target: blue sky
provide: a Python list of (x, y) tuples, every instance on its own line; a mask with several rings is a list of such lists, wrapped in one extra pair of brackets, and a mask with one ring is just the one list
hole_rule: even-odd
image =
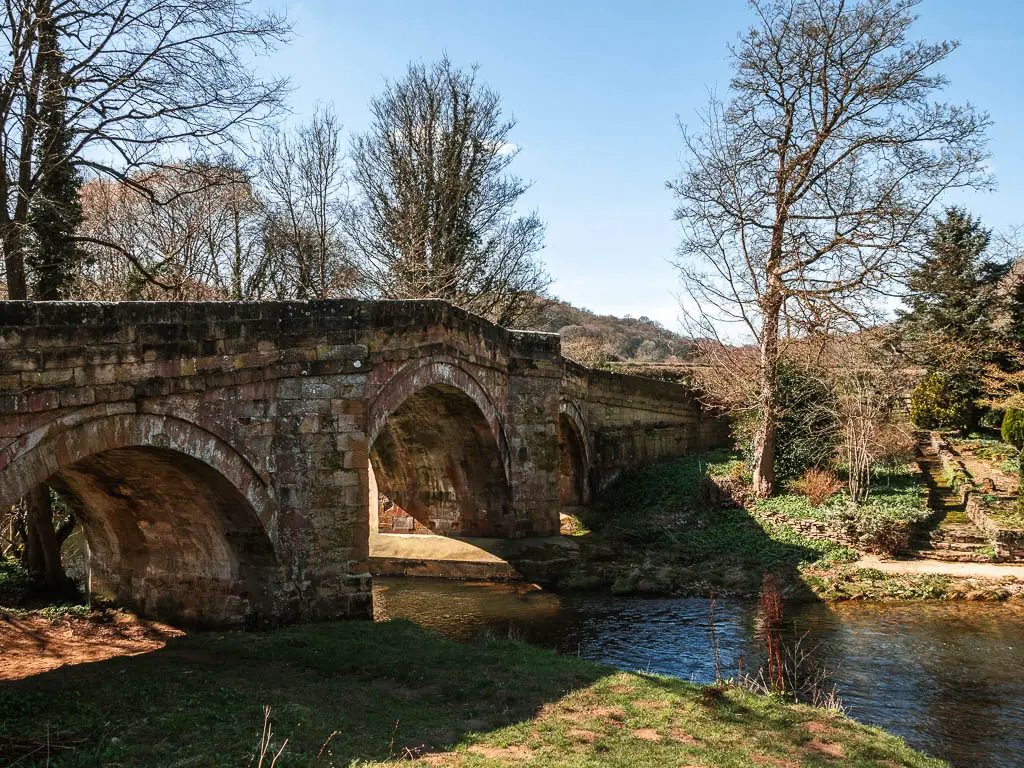
[[(681, 145), (677, 117), (692, 125), (711, 88), (726, 89), (729, 77), (726, 46), (752, 21), (745, 0), (618, 0), (521, 0), (515, 3), (457, 0), (307, 0), (282, 6), (273, 0), (258, 3), (287, 11), (295, 26), (296, 40), (260, 66), (291, 77), (296, 90), (292, 102), (297, 119), (309, 116), (317, 102), (332, 103), (348, 131), (364, 131), (369, 121), (367, 104), (388, 79), (399, 78), (410, 60), (432, 61), (445, 52), (458, 66), (480, 65), (480, 78), (501, 94), (505, 109), (519, 121), (511, 138), (522, 150), (512, 169), (534, 183), (523, 204), (536, 210), (547, 224), (546, 247), (541, 255), (554, 281), (554, 294), (600, 313), (652, 317), (677, 330), (679, 279), (670, 263), (679, 238), (666, 181), (678, 172)], [(916, 34), (928, 40), (957, 39), (963, 44), (942, 69), (952, 80), (945, 99), (971, 102), (990, 113), (995, 123), (991, 133), (992, 165), (1000, 185), (996, 192), (957, 198), (993, 228), (1024, 223), (1024, 0), (923, 0)]]

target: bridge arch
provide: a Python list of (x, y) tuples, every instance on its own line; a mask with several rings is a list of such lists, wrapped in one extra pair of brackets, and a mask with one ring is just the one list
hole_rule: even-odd
[(561, 506), (565, 509), (583, 506), (590, 502), (591, 479), (593, 464), (590, 436), (582, 413), (578, 405), (572, 400), (562, 399), (559, 408), (559, 498)]
[(405, 365), (383, 385), (369, 408), (369, 433), (371, 489), (371, 533), (420, 533), (453, 536), (501, 536), (511, 504), (510, 453), (500, 412), (482, 384), (459, 363), (447, 358), (433, 358)]
[(70, 415), (64, 423), (52, 422), (26, 435), (0, 452), (0, 505), (10, 505), (43, 482), (70, 493), (80, 502), (83, 531), (88, 545), (90, 592), (94, 597), (128, 605), (142, 614), (195, 624), (234, 624), (271, 616), (269, 581), (274, 576), (276, 557), (268, 530), (274, 525), (275, 501), (253, 468), (226, 442), (188, 421), (162, 414), (114, 413), (81, 420)]

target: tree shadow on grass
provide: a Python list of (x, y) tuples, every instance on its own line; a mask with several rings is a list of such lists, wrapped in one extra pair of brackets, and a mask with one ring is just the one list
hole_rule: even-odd
[(247, 765), (259, 738), (264, 706), (271, 706), (275, 743), (288, 739), (286, 754), (279, 765), (345, 765), (354, 760), (384, 760), (448, 748), (472, 733), (485, 732), (532, 717), (545, 705), (608, 674), (609, 669), (509, 641), (484, 641), (471, 645), (455, 644), (403, 620), (385, 623), (347, 622), (296, 626), (265, 633), (200, 633), (173, 639), (160, 651), (60, 669), (18, 681), (0, 683), (0, 765), (46, 765), (47, 751), (25, 757), (25, 745), (50, 743), (50, 765), (168, 765), (187, 759), (189, 765)]
[[(263, 724), (263, 705), (272, 706), (272, 753), (288, 740), (278, 766), (327, 766), (416, 757), (447, 751), (460, 743), (484, 741), (477, 754), (503, 765), (516, 765), (533, 752), (530, 743), (547, 748), (546, 757), (582, 764), (616, 764), (636, 766), (688, 763), (695, 756), (701, 764), (743, 764), (744, 756), (765, 751), (769, 733), (771, 754), (799, 754), (821, 730), (807, 731), (805, 721), (829, 716), (778, 705), (772, 699), (730, 690), (708, 699), (708, 689), (679, 680), (619, 671), (506, 640), (457, 645), (403, 620), (383, 623), (351, 622), (297, 626), (264, 633), (201, 633), (174, 639), (157, 652), (64, 668), (15, 682), (0, 683), (0, 765), (74, 767), (100, 765), (141, 766), (251, 766)], [(903, 757), (908, 751), (893, 739), (872, 734), (844, 720), (827, 725), (860, 766)], [(437, 756), (447, 764), (460, 764), (459, 758)], [(594, 739), (573, 742), (581, 733)]]

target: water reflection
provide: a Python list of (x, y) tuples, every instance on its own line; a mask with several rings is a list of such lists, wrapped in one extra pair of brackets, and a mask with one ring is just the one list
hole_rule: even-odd
[[(833, 604), (810, 604), (787, 612), (786, 622), (819, 648), (818, 654), (832, 670), (839, 693), (853, 718), (902, 735), (911, 745), (965, 768), (1024, 766), (1024, 610), (1020, 606), (971, 603)], [(483, 632), (518, 637), (532, 643), (631, 670), (639, 669), (705, 682), (714, 678), (714, 660), (709, 638), (710, 610), (708, 601), (696, 599), (643, 599), (581, 594), (556, 595), (520, 585), (471, 584), (430, 580), (379, 579), (374, 593), (377, 618), (407, 618), (456, 640), (467, 641)], [(714, 611), (723, 673), (755, 668), (761, 663), (759, 643), (755, 636), (756, 603), (719, 600)]]

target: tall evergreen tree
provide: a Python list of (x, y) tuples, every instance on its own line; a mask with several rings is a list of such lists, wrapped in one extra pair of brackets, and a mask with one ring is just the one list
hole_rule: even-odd
[[(902, 313), (902, 322), (912, 340), (931, 338), (960, 345), (981, 342), (989, 336), (996, 309), (996, 291), (999, 281), (1006, 273), (1008, 265), (988, 259), (985, 253), (991, 239), (991, 231), (982, 227), (980, 220), (959, 207), (949, 207), (942, 218), (937, 220), (932, 234), (927, 243), (927, 250), (911, 271), (907, 282), (911, 292), (906, 302), (908, 310)], [(926, 364), (934, 363), (935, 350), (926, 347), (918, 351), (924, 354)]]
[[(941, 381), (941, 394), (959, 416), (954, 423), (942, 423), (947, 428), (976, 429), (981, 413), (976, 401), (983, 394), (982, 377), (985, 366), (996, 359), (999, 350), (993, 343), (993, 324), (999, 309), (998, 284), (1009, 268), (1007, 264), (989, 258), (986, 253), (992, 233), (982, 226), (980, 220), (961, 208), (950, 206), (936, 222), (925, 252), (908, 275), (909, 296), (906, 301), (908, 309), (901, 313), (900, 329), (904, 348), (911, 358), (928, 369), (932, 385)], [(916, 420), (923, 427), (930, 420), (923, 411)]]
[(78, 193), (83, 182), (71, 159), (73, 133), (68, 123), (67, 106), (67, 81), (56, 25), (48, 18), (40, 26), (40, 56), (42, 69), (42, 96), (39, 113), (39, 130), (36, 151), (39, 170), (37, 190), (33, 197), (29, 220), (34, 242), (27, 259), (36, 300), (56, 300), (68, 298), (82, 254), (73, 236), (83, 217)]
[(1019, 350), (1024, 350), (1024, 269), (1016, 268), (1013, 273), (1011, 284), (1005, 300), (1006, 322), (1004, 329), (1004, 335), (1009, 346)]

